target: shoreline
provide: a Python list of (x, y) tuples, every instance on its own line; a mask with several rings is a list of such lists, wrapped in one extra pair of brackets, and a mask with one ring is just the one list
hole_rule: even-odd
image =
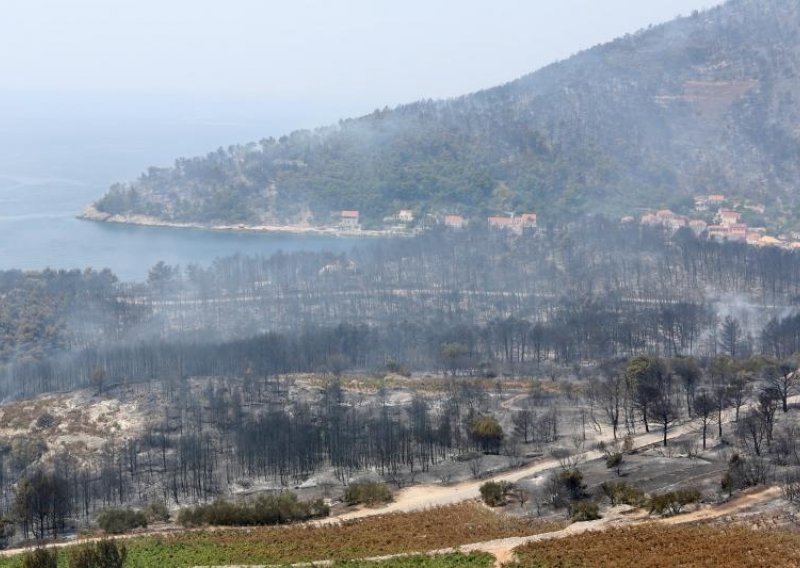
[(243, 224), (227, 225), (214, 225), (198, 223), (165, 221), (157, 218), (141, 215), (114, 215), (98, 211), (94, 206), (90, 205), (83, 212), (75, 217), (80, 220), (103, 223), (159, 228), (188, 229), (215, 232), (224, 232), (266, 234), (281, 234), (336, 237), (386, 237), (411, 236), (412, 233), (400, 233), (396, 231), (384, 230), (344, 230), (331, 227), (322, 227), (291, 225), (247, 225)]

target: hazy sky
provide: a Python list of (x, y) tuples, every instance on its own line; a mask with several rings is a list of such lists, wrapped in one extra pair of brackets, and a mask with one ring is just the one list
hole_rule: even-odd
[(0, 24), (0, 91), (69, 91), (74, 92), (282, 99), (327, 97), (389, 105), (421, 98), (453, 96), (501, 83), (593, 45), (690, 11), (719, 4), (719, 0), (372, 0), (4, 0)]

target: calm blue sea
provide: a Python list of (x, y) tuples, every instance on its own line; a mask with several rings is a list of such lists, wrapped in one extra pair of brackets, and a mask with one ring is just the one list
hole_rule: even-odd
[(331, 237), (217, 233), (187, 230), (133, 227), (100, 224), (74, 219), (84, 206), (98, 197), (114, 182), (132, 179), (151, 165), (170, 165), (176, 157), (204, 154), (226, 145), (280, 135), (296, 128), (331, 122), (338, 118), (337, 109), (309, 103), (264, 101), (249, 101), (245, 104), (220, 101), (150, 100), (68, 97), (66, 101), (50, 96), (27, 97), (0, 97), (0, 269), (22, 269), (108, 267), (124, 280), (143, 280), (151, 266), (160, 260), (173, 264), (208, 263), (217, 257), (235, 254), (270, 254), (278, 251), (311, 250), (350, 250), (356, 240)]

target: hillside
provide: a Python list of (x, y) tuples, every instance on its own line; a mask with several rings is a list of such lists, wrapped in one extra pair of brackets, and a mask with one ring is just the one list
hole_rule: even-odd
[(95, 205), (101, 219), (113, 214), (149, 216), (163, 222), (328, 225), (340, 209), (358, 209), (367, 228), (402, 207), (422, 212), (456, 212), (475, 217), (494, 211), (533, 210), (550, 215), (592, 212), (619, 214), (639, 207), (668, 206), (678, 209), (694, 194), (717, 192), (765, 202), (771, 212), (791, 213), (798, 202), (794, 190), (800, 169), (800, 100), (792, 93), (800, 89), (800, 8), (795, 0), (732, 0), (724, 6), (630, 35), (592, 49), (501, 86), (451, 100), (419, 102), (381, 111), (313, 131), (298, 131), (284, 137), (222, 149), (200, 158), (179, 158), (172, 168), (151, 168), (135, 182), (116, 185)]

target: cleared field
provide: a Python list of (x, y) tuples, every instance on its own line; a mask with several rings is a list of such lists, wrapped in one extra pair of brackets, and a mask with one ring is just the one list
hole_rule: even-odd
[[(279, 564), (325, 560), (350, 560), (405, 553), (417, 553), (496, 539), (549, 532), (564, 527), (561, 523), (531, 522), (500, 515), (472, 502), (411, 513), (399, 513), (321, 526), (298, 525), (294, 526), (194, 531), (128, 539), (124, 541), (128, 549), (128, 565), (143, 568), (155, 567), (164, 568), (234, 564)], [(0, 561), (1, 568), (22, 566), (20, 556)]]
[(800, 567), (800, 535), (783, 532), (756, 531), (740, 527), (714, 527), (703, 525), (673, 526), (647, 524), (629, 528), (581, 534), (560, 539), (529, 544), (517, 549), (521, 568), (662, 568), (666, 566), (685, 568), (755, 568), (762, 567), (779, 568)]

